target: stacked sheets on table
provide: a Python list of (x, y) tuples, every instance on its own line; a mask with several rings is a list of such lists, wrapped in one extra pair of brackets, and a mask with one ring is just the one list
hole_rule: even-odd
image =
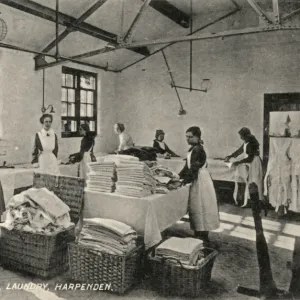
[(92, 191), (101, 192), (111, 193), (115, 191), (116, 173), (116, 166), (114, 162), (107, 162), (101, 161), (99, 162), (93, 162), (88, 164), (90, 171), (88, 174), (87, 187), (87, 189)]

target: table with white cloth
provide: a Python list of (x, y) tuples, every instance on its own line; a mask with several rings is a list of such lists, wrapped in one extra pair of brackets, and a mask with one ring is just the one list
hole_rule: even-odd
[(146, 248), (150, 248), (160, 242), (162, 238), (161, 233), (166, 229), (182, 218), (187, 212), (188, 207), (189, 185), (177, 189), (166, 194), (154, 194), (150, 196), (142, 198), (136, 198), (119, 195), (115, 193), (107, 193), (93, 192), (86, 189), (85, 192), (85, 201), (83, 215), (84, 218), (92, 218), (97, 217), (102, 218), (113, 219), (124, 223), (134, 228), (138, 234), (143, 236)]

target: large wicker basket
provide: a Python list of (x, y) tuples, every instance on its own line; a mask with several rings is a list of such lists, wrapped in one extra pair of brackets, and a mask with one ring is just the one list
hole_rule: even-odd
[(148, 256), (151, 270), (151, 281), (152, 285), (157, 291), (165, 296), (182, 296), (195, 297), (199, 296), (201, 290), (210, 280), (213, 266), (217, 251), (207, 248), (200, 250), (204, 252), (205, 257), (199, 265), (192, 268), (184, 266), (178, 260), (176, 264), (173, 259), (154, 257), (152, 254)]
[(85, 246), (79, 245), (76, 243), (69, 243), (69, 263), (71, 279), (77, 281), (89, 284), (97, 283), (98, 284), (107, 284), (111, 287), (110, 291), (119, 294), (123, 294), (133, 285), (137, 282), (140, 277), (141, 267), (142, 269), (143, 246), (140, 246), (128, 254), (123, 256), (119, 255), (114, 255), (91, 249)]
[(1, 229), (0, 248), (0, 260), (2, 265), (11, 269), (22, 271), (46, 278), (58, 275), (68, 269), (68, 260), (67, 251), (68, 243), (75, 240), (74, 226), (71, 226), (69, 229), (52, 235), (46, 235), (39, 233), (33, 233), (16, 230), (8, 230), (4, 228)]
[(84, 194), (84, 179), (80, 178), (63, 176), (57, 176), (46, 174), (39, 173), (35, 173), (33, 180), (33, 186), (36, 188), (42, 188), (44, 187), (51, 191), (70, 207), (70, 213), (71, 221), (76, 224), (79, 220), (81, 211), (82, 213)]

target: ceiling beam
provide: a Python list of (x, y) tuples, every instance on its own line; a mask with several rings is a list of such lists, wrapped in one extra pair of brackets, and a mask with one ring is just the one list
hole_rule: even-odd
[(253, 9), (266, 24), (269, 25), (273, 24), (273, 22), (269, 17), (265, 11), (259, 6), (255, 0), (246, 0)]
[[(215, 24), (235, 14), (239, 11), (240, 11), (240, 8), (238, 8), (210, 22), (205, 24), (196, 30), (186, 36), (190, 36), (198, 32)], [(123, 71), (144, 60), (152, 56), (173, 45), (177, 43), (175, 42), (171, 43), (170, 43), (160, 49), (157, 50), (152, 53), (147, 57), (144, 57), (126, 66), (122, 69), (119, 71)]]
[(137, 26), (140, 21), (143, 14), (145, 10), (149, 5), (151, 1), (152, 0), (145, 0), (142, 6), (136, 16), (127, 32), (123, 40), (125, 41), (123, 42), (127, 42), (132, 39), (133, 36)]
[[(107, 0), (99, 0), (93, 5), (84, 13), (71, 25), (76, 26), (77, 26), (81, 24), (83, 22), (89, 17), (104, 4)], [(53, 49), (56, 45), (56, 40), (58, 43), (60, 42), (68, 36), (72, 31), (68, 26), (63, 32), (58, 35), (57, 39), (55, 39), (48, 44), (48, 45), (43, 48), (42, 52), (48, 52)], [(41, 56), (39, 55), (35, 57), (35, 59), (39, 59)]]
[[(12, 50), (24, 52), (33, 54), (37, 54), (37, 55), (41, 54), (42, 56), (49, 57), (56, 59), (56, 56), (51, 54), (41, 52), (37, 51), (27, 48), (14, 45), (10, 44), (2, 43), (0, 41), (0, 48), (4, 48)], [(82, 62), (82, 61), (71, 58), (70, 57), (60, 56), (62, 60), (73, 62), (79, 64), (84, 65), (98, 69), (99, 69), (111, 72), (118, 72), (118, 71), (110, 69), (109, 69), (106, 67), (101, 66), (93, 64)], [(41, 65), (40, 69), (44, 68)], [(46, 62), (45, 67), (47, 64)]]
[[(73, 17), (66, 14), (59, 12), (59, 24), (66, 27), (71, 31), (77, 31), (99, 39), (112, 44), (116, 45), (118, 39), (116, 34), (111, 33), (89, 24), (85, 22), (75, 26), (74, 24), (77, 19)], [(29, 0), (0, 0), (1, 3), (8, 6), (41, 18), (52, 22), (56, 22), (56, 11), (48, 7), (39, 4), (33, 1)], [(131, 50), (138, 53), (144, 55), (150, 54), (147, 48), (137, 48)]]
[(274, 16), (275, 24), (279, 25), (281, 23), (280, 16), (279, 5), (278, 0), (272, 0), (273, 8), (273, 12)]
[(300, 30), (300, 26), (271, 26), (267, 27), (258, 27), (239, 29), (225, 31), (221, 32), (213, 33), (204, 33), (200, 35), (184, 36), (165, 38), (149, 41), (136, 42), (129, 44), (125, 44), (117, 47), (117, 49), (124, 47), (129, 49), (133, 47), (140, 47), (154, 45), (174, 43), (191, 41), (196, 40), (206, 40), (210, 39), (223, 38), (233, 36), (239, 36), (249, 34), (260, 33), (284, 30)]
[(285, 16), (281, 18), (281, 21), (285, 21), (284, 22), (288, 21), (292, 19), (299, 14), (300, 14), (300, 9), (298, 9)]
[(189, 28), (190, 22), (190, 16), (189, 16), (185, 13), (181, 11), (176, 7), (170, 3), (166, 0), (153, 0), (150, 4), (151, 7), (168, 18), (181, 26), (185, 28)]

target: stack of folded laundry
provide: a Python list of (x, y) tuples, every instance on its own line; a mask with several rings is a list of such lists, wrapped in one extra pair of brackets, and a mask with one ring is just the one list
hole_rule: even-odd
[(87, 188), (89, 190), (99, 192), (103, 192), (110, 193), (114, 192), (115, 188), (116, 176), (116, 166), (113, 162), (109, 162), (99, 161), (101, 162), (96, 162), (88, 163), (89, 169), (90, 167), (90, 172), (88, 173)]
[(182, 186), (181, 180), (179, 179), (179, 175), (173, 172), (162, 166), (158, 165), (154, 165), (151, 167), (151, 171), (153, 176), (156, 180), (156, 193), (163, 194), (167, 194), (170, 190), (174, 190)]
[(89, 247), (90, 249), (99, 250), (108, 253), (112, 254), (123, 255), (133, 250), (137, 247), (137, 235), (136, 231), (129, 226), (123, 223), (113, 220), (109, 219), (95, 218), (89, 219), (83, 219), (83, 226), (78, 238), (78, 244), (80, 244)]
[(203, 241), (198, 239), (190, 238), (185, 238), (171, 237), (156, 248), (155, 253), (156, 257), (167, 257), (171, 259), (179, 260), (183, 264), (192, 266), (196, 264), (199, 259), (201, 255), (201, 249), (203, 249)]
[(117, 155), (113, 156), (105, 157), (105, 161), (112, 161), (116, 163), (117, 167), (117, 174), (116, 193), (124, 196), (135, 197), (139, 198), (148, 196), (155, 193), (156, 186), (156, 182), (152, 175), (151, 171), (147, 165), (143, 162), (140, 162), (137, 158), (124, 155)]

